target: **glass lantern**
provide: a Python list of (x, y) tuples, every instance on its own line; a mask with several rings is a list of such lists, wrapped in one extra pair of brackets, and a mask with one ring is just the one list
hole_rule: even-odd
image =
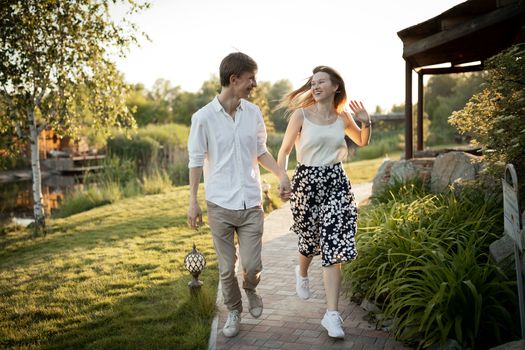
[(206, 261), (204, 255), (199, 252), (196, 248), (195, 243), (193, 245), (193, 250), (189, 253), (187, 255), (184, 260), (185, 266), (190, 273), (193, 277), (192, 281), (188, 283), (189, 288), (191, 293), (193, 294), (197, 293), (200, 288), (203, 284), (198, 278), (200, 274), (206, 265)]

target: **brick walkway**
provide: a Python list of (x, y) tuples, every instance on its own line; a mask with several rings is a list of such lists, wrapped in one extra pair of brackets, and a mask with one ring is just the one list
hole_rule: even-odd
[[(247, 300), (243, 291), (243, 305), (245, 310), (241, 316), (241, 329), (239, 335), (233, 338), (227, 338), (222, 335), (222, 328), (228, 313), (222, 302), (220, 290), (218, 297), (218, 314), (212, 328), (209, 349), (291, 349), (312, 350), (316, 349), (391, 350), (411, 349), (394, 340), (389, 333), (379, 330), (365, 320), (366, 312), (343, 295), (340, 297), (339, 308), (343, 319), (346, 336), (344, 340), (335, 340), (329, 338), (320, 321), (326, 309), (320, 262), (318, 257), (314, 258), (309, 271), (311, 289), (314, 295), (309, 300), (300, 300), (295, 294), (295, 281), (294, 266), (298, 264), (296, 236), (288, 231), (292, 218), (288, 204), (273, 212), (266, 218), (262, 254), (264, 268), (261, 281), (257, 289), (264, 301), (264, 311), (260, 318), (254, 319), (247, 311)], [(354, 190), (358, 203), (369, 197), (371, 184), (356, 185)]]

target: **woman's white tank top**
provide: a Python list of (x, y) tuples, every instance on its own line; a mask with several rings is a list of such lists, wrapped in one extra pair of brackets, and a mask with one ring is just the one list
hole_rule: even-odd
[(298, 163), (308, 166), (323, 166), (337, 163), (346, 159), (348, 152), (347, 146), (345, 140), (345, 124), (341, 118), (337, 118), (333, 123), (325, 125), (321, 125), (314, 123), (307, 118), (303, 108), (302, 110), (303, 116), (303, 123), (301, 133), (299, 138), (296, 142), (296, 150)]

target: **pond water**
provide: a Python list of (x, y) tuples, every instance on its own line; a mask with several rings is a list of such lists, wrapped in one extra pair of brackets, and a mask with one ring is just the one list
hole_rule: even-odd
[[(32, 184), (32, 180), (23, 180), (25, 181), (0, 182), (0, 223), (6, 223), (13, 220), (21, 224), (26, 224), (32, 221), (33, 215), (33, 205)], [(51, 175), (42, 179), (42, 191), (45, 211), (48, 216), (56, 210), (67, 193), (81, 186), (81, 177), (75, 176)]]

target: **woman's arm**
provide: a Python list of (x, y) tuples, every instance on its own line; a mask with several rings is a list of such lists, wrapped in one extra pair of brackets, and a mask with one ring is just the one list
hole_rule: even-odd
[(302, 127), (304, 118), (302, 112), (295, 110), (292, 114), (288, 123), (283, 139), (278, 155), (277, 163), (280, 168), (281, 169), (286, 172), (288, 167), (288, 157), (293, 147)]
[(368, 113), (361, 102), (354, 101), (350, 101), (349, 105), (359, 121), (361, 122), (361, 128), (357, 125), (350, 113), (344, 111), (343, 113), (345, 117), (345, 132), (355, 144), (361, 147), (369, 144), (371, 135), (371, 122)]

